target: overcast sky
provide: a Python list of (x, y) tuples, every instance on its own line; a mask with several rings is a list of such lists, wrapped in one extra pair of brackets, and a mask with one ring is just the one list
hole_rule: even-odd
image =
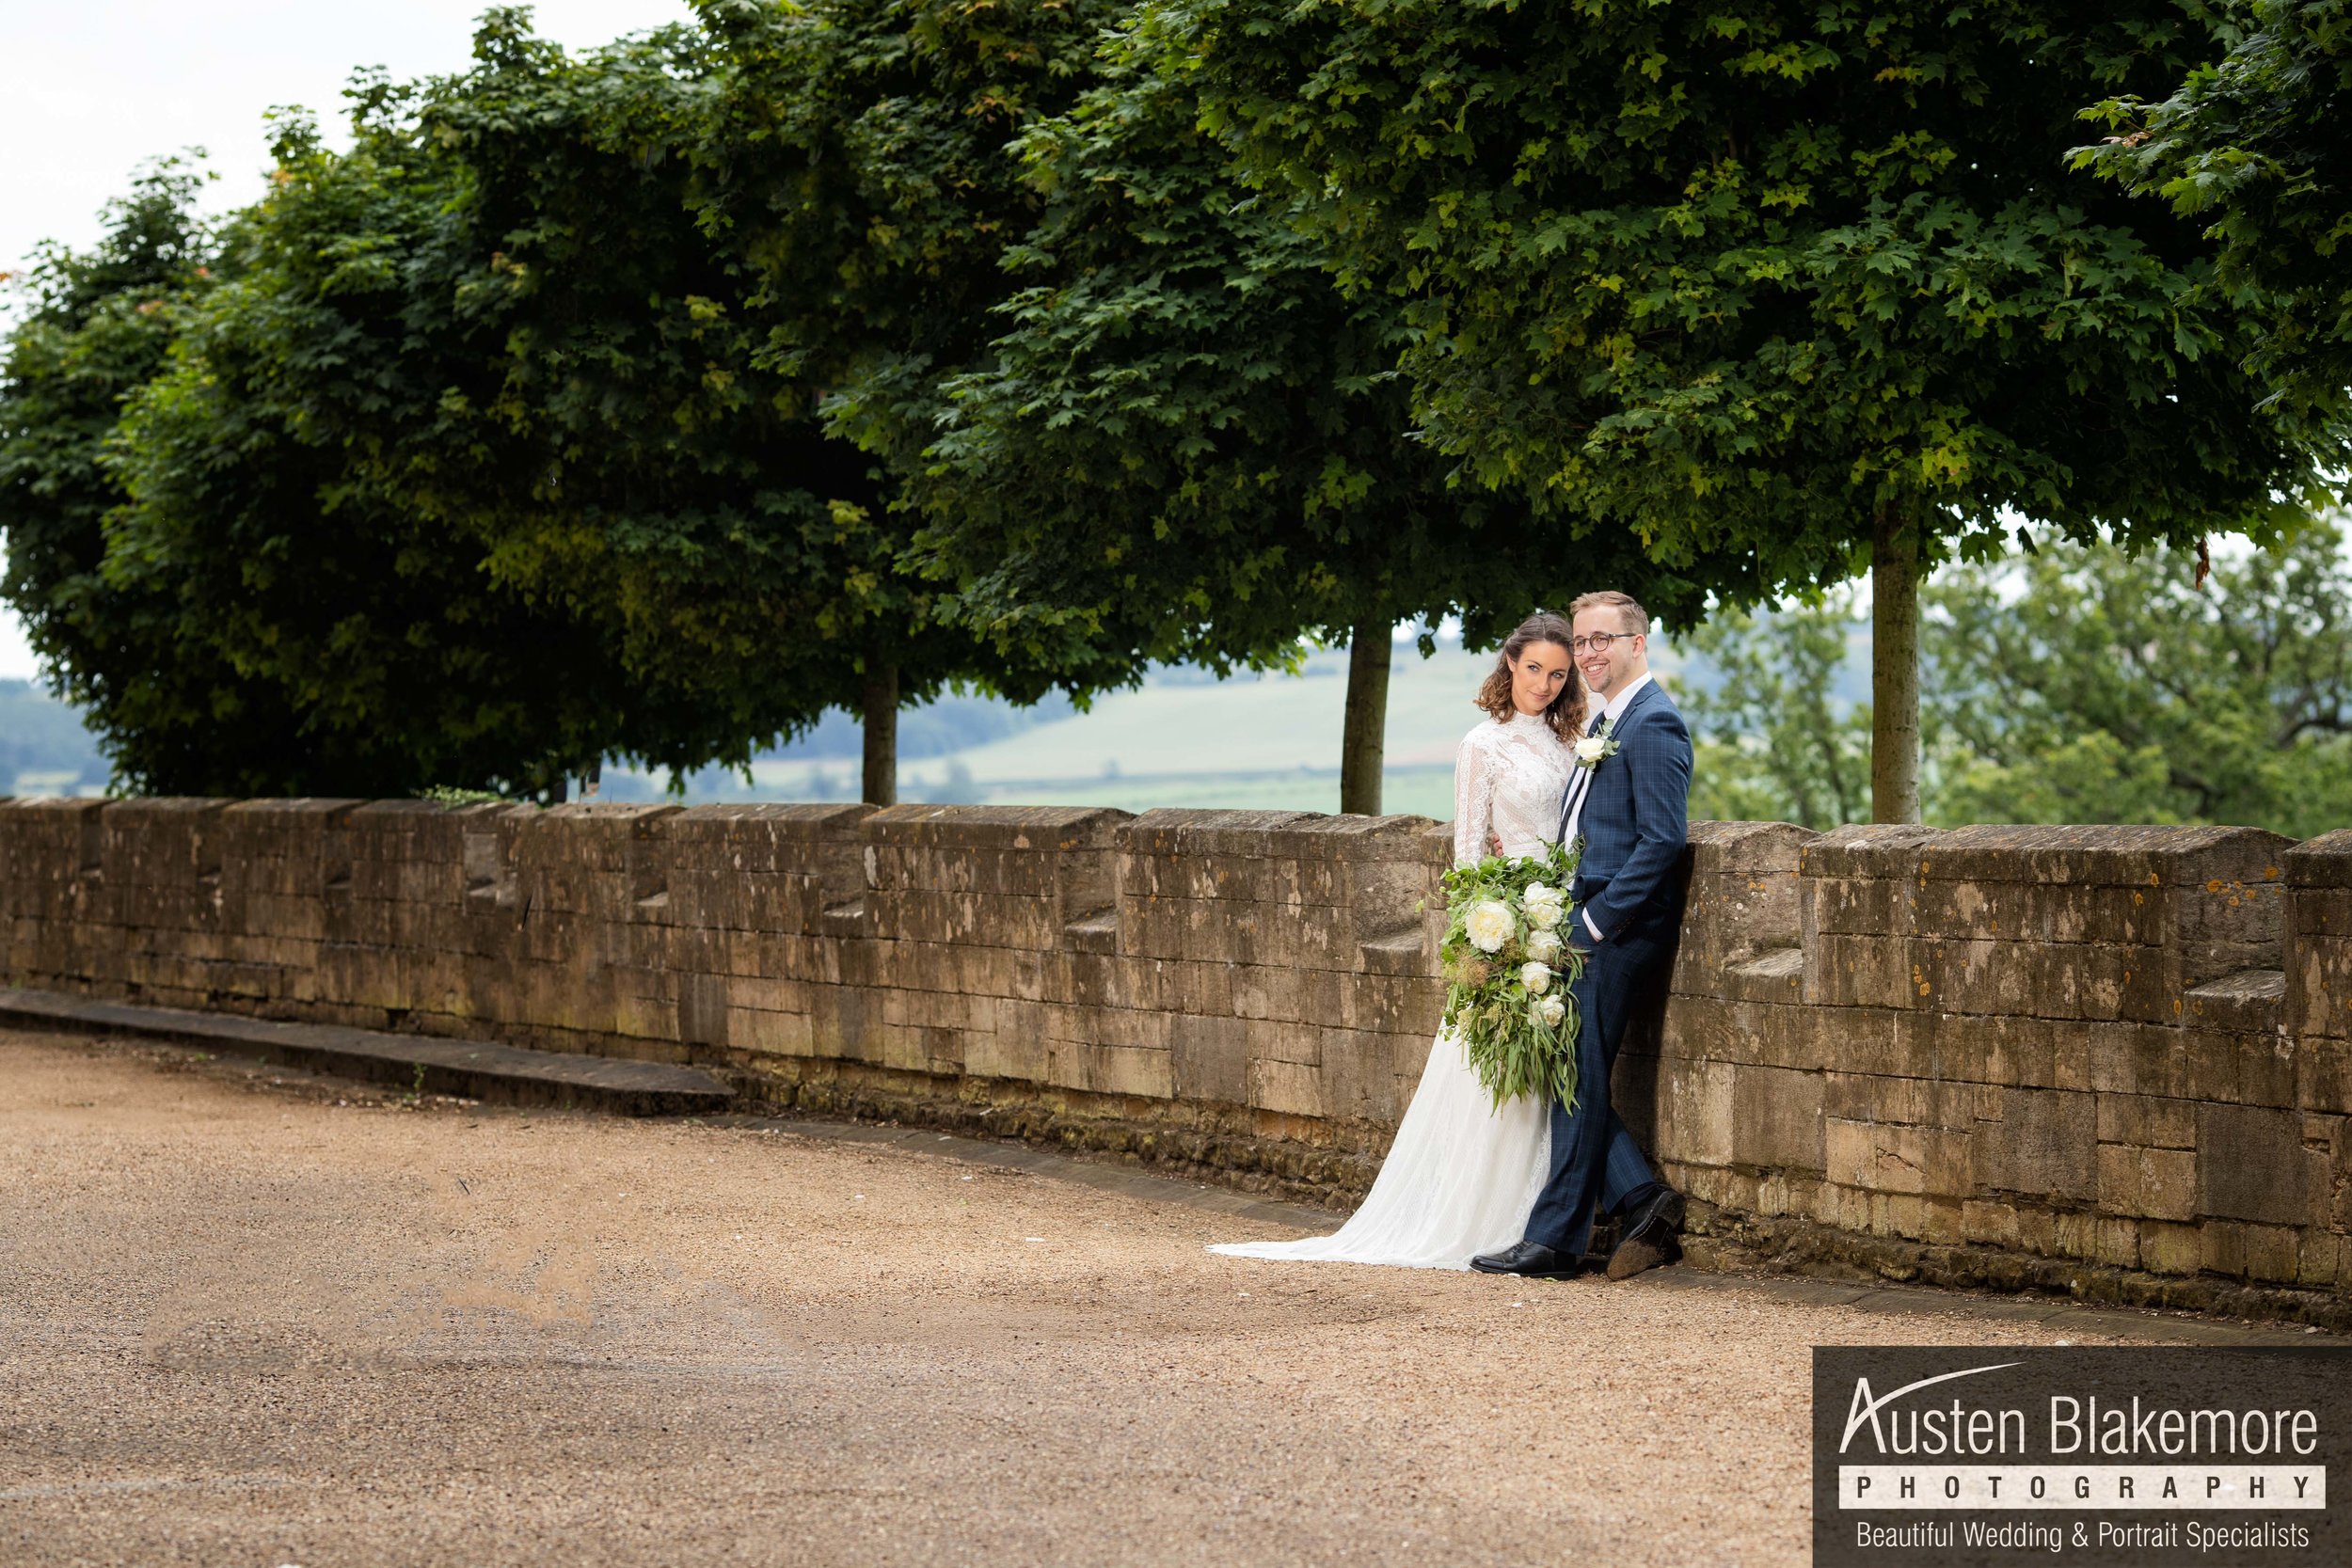
[[(473, 23), (486, 0), (406, 0), (376, 8), (243, 0), (194, 5), (184, 0), (0, 0), (0, 38), (8, 40), (0, 73), (0, 144), (13, 150), (0, 165), (0, 270), (15, 267), (45, 238), (84, 245), (97, 237), (99, 209), (146, 159), (190, 147), (204, 147), (219, 178), (205, 202), (215, 213), (242, 205), (257, 194), (266, 163), (263, 114), (275, 104), (311, 108), (329, 131), (340, 131), (341, 89), (354, 68), (380, 64), (401, 78), (453, 71), (467, 65)], [(686, 0), (547, 0), (533, 8), (540, 31), (572, 48), (691, 16)], [(0, 610), (0, 677), (25, 677), (37, 673), (16, 621)]]

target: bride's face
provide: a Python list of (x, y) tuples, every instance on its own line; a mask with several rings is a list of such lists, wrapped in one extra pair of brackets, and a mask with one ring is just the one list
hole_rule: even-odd
[(1552, 641), (1531, 641), (1512, 665), (1512, 696), (1517, 712), (1529, 715), (1542, 714), (1561, 694), (1574, 672), (1569, 650)]

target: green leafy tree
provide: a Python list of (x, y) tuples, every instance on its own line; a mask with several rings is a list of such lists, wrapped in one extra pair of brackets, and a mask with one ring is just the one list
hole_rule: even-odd
[(2342, 0), (2251, 0), (2224, 58), (2193, 71), (2162, 101), (2120, 96), (2100, 106), (2100, 114), (2119, 134), (2076, 158), (2141, 193), (2161, 198), (2219, 245), (2213, 293), (2227, 305), (2260, 312), (2248, 363), (2271, 387), (2276, 411), (2291, 420), (2340, 417), (2352, 384), (2352, 130), (2343, 110), (2352, 92), (2352, 8)]
[(501, 579), (613, 622), (629, 668), (728, 707), (740, 742), (803, 729), (831, 705), (865, 715), (866, 798), (894, 798), (898, 707), (961, 683), (1031, 701), (1057, 685), (1087, 689), (1067, 669), (1008, 656), (935, 613), (936, 588), (898, 567), (907, 542), (890, 474), (826, 421), (824, 399), (880, 369), (944, 373), (980, 345), (989, 305), (1005, 293), (996, 257), (1035, 206), (1002, 150), (1026, 117), (1068, 103), (1101, 16), (1089, 5), (831, 4), (791, 8), (712, 0), (696, 26), (670, 28), (574, 59), (531, 35), (519, 11), (491, 11), (477, 40), (477, 70), (423, 90), (412, 112), (379, 117), (379, 135), (465, 169), (421, 329), (449, 371), (434, 420), (397, 431), (369, 467), (409, 503), (484, 537)]
[(1137, 24), (1167, 71), (1198, 84), (1206, 120), (1269, 186), (1295, 196), (1357, 282), (1408, 300), (1412, 336), (1402, 357), (1428, 438), (1486, 483), (1521, 485), (1575, 516), (1633, 531), (1656, 560), (1687, 567), (1706, 552), (1753, 551), (1759, 575), (1796, 587), (1868, 563), (1874, 580), (1873, 815), (1896, 821), (1917, 816), (1917, 581), (1938, 559), (1996, 552), (2022, 514), (2071, 536), (2184, 542), (2221, 530), (2265, 531), (2341, 456), (2296, 443), (2249, 412), (2259, 389), (2240, 366), (2252, 341), (2239, 316), (2198, 293), (2210, 266), (2195, 225), (2063, 166), (2086, 103), (2175, 84), (2210, 45), (2192, 14), (2168, 0), (2071, 12), (2015, 0), (1971, 9), (1729, 0), (1669, 7), (1600, 0), (1568, 8), (1473, 0), (1303, 7), (1279, 0), (1153, 0)]
[(1692, 815), (1722, 820), (1791, 820), (1818, 831), (1869, 818), (1870, 705), (1841, 700), (1839, 681), (1867, 628), (1849, 592), (1833, 590), (1764, 612), (1724, 608), (1702, 622), (1679, 646), (1699, 659), (1679, 690), (1697, 742), (1692, 788)]
[(1927, 646), (1933, 688), (1933, 804), (1941, 821), (2212, 822), (2261, 826), (2302, 838), (2352, 821), (2352, 581), (2343, 528), (2331, 518), (2310, 526), (2275, 549), (2224, 552), (2201, 592), (2193, 560), (2170, 549), (2134, 557), (2108, 545), (2053, 544), (2005, 568), (1963, 567), (1946, 572), (1928, 591)]
[[(2194, 558), (2180, 550), (2130, 553), (2110, 544), (2058, 541), (2007, 562), (1948, 566), (1926, 587), (1927, 817), (1947, 827), (1977, 822), (2219, 822), (2311, 836), (2352, 818), (2352, 580), (2341, 524), (2326, 518), (2267, 550), (2223, 550), (2201, 591)], [(1762, 614), (1715, 615), (1682, 646), (1694, 656), (1682, 693), (1701, 743), (1693, 787), (1694, 815), (1797, 821), (1819, 829), (1863, 818), (1867, 705), (1841, 700), (1842, 674), (1868, 624), (1835, 593)]]
[(445, 388), (403, 347), (411, 321), (408, 272), (452, 195), (445, 165), (381, 160), (366, 140), (350, 157), (330, 156), (299, 118), (282, 125), (270, 196), (230, 224), (222, 244), (228, 277), (183, 321), (169, 363), (133, 395), (109, 442), (108, 472), (123, 497), (106, 517), (101, 575), (111, 590), (150, 610), (133, 636), (83, 658), (108, 676), (92, 702), (127, 781), (153, 790), (217, 794), (396, 794), (449, 784), (550, 792), (612, 752), (679, 763), (699, 760), (715, 729), (691, 691), (666, 690), (626, 668), (605, 628), (496, 582), (478, 539), (403, 505), (353, 462), (349, 433), (326, 416), (358, 406), (389, 430), (435, 407)]
[[(204, 178), (198, 158), (165, 160), (140, 172), (127, 196), (107, 204), (103, 237), (87, 253), (45, 245), (18, 279), (19, 319), (8, 338), (0, 398), (0, 531), (5, 532), (8, 565), (0, 594), (22, 619), (30, 643), (60, 693), (103, 713), (114, 709), (132, 675), (118, 652), (135, 644), (166, 658), (171, 651), (155, 634), (168, 609), (106, 579), (104, 518), (124, 498), (105, 454), (124, 401), (161, 371), (179, 330), (215, 277), (213, 238), (192, 210)], [(241, 685), (233, 672), (191, 652), (188, 677), (234, 692)]]
[(838, 405), (842, 421), (905, 472), (927, 524), (916, 544), (930, 569), (957, 584), (954, 610), (998, 642), (1061, 664), (1100, 659), (1103, 681), (1132, 679), (1145, 657), (1228, 666), (1279, 662), (1305, 636), (1351, 647), (1341, 786), (1343, 811), (1378, 812), (1392, 628), (1402, 620), (1461, 616), (1471, 644), (1493, 643), (1530, 610), (1611, 580), (1637, 589), (1659, 613), (1684, 620), (1703, 603), (1705, 585), (1643, 560), (1616, 534), (1531, 525), (1523, 503), (1452, 482), (1454, 463), (1413, 437), (1406, 389), (1389, 371), (1406, 338), (1402, 310), (1386, 295), (1343, 296), (1327, 272), (1325, 244), (1300, 230), (1289, 201), (1255, 195), (1230, 176), (1225, 150), (1195, 131), (1199, 108), (1184, 82), (1116, 67), (1070, 114), (1041, 122), (1019, 143), (1030, 183), (1048, 198), (1042, 219), (1007, 257), (1023, 288), (1000, 308), (1002, 329), (983, 367), (943, 383), (871, 381)]

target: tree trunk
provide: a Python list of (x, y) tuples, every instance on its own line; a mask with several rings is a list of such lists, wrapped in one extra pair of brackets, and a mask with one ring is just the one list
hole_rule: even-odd
[(899, 692), (898, 666), (876, 657), (868, 659), (863, 686), (862, 711), (864, 748), (863, 800), (882, 807), (896, 804), (897, 735)]
[(1387, 617), (1371, 617), (1359, 623), (1352, 632), (1343, 729), (1340, 808), (1343, 813), (1376, 816), (1381, 812), (1385, 747), (1385, 725), (1391, 673), (1393, 622)]
[(582, 786), (580, 796), (582, 800), (595, 800), (600, 796), (601, 764), (600, 759), (591, 765), (582, 776)]
[(1891, 507), (1882, 503), (1875, 516), (1872, 559), (1873, 611), (1871, 794), (1873, 822), (1916, 824), (1920, 819), (1918, 777), (1920, 762), (1918, 638), (1918, 596), (1919, 542), (1916, 528)]

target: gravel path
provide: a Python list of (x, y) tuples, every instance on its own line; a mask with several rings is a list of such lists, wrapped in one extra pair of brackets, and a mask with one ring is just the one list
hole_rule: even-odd
[(12, 1033), (0, 1047), (0, 1561), (386, 1568), (407, 1564), (1189, 1563), (1802, 1563), (1807, 1556), (1807, 1347), (1835, 1342), (2048, 1343), (2067, 1328), (1931, 1310), (1899, 1318), (1740, 1288), (1564, 1282), (1216, 1259), (1203, 1244), (1235, 1237), (1235, 1218), (977, 1163), (764, 1129), (616, 1121), (398, 1099), (156, 1047)]

